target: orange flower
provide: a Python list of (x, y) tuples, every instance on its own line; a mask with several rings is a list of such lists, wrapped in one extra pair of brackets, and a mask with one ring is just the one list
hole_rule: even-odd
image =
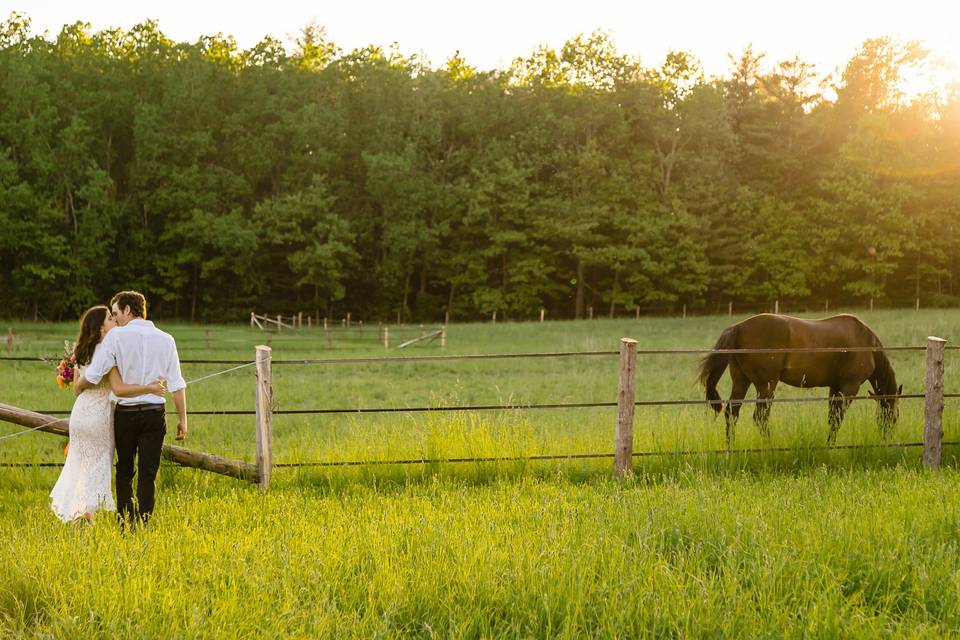
[(57, 378), (57, 385), (62, 389), (66, 388), (66, 383), (62, 376), (58, 375)]

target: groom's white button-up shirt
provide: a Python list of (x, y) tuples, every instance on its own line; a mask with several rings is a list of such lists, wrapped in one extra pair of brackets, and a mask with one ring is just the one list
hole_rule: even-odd
[[(107, 333), (82, 376), (90, 383), (96, 385), (116, 365), (122, 379), (126, 384), (146, 385), (162, 377), (166, 379), (168, 391), (172, 393), (186, 387), (186, 383), (182, 377), (176, 344), (172, 336), (156, 328), (153, 322), (135, 318), (123, 327), (116, 327)], [(152, 404), (166, 403), (164, 398), (153, 393), (125, 398), (119, 398), (118, 403), (125, 405)]]

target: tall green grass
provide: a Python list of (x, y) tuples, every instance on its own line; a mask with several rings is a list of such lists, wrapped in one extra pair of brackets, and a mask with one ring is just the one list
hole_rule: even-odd
[[(827, 406), (817, 403), (773, 406), (771, 438), (761, 436), (744, 407), (734, 452), (724, 452), (723, 421), (702, 407), (638, 407), (635, 451), (636, 477), (622, 484), (610, 480), (612, 459), (280, 468), (270, 492), (212, 474), (163, 465), (156, 514), (149, 527), (124, 536), (105, 513), (93, 527), (62, 526), (49, 514), (47, 496), (57, 469), (0, 469), (0, 637), (720, 637), (948, 637), (960, 630), (960, 584), (957, 449), (947, 446), (942, 472), (923, 471), (918, 448), (825, 449)], [(275, 417), (275, 457), (279, 463), (611, 453), (615, 409), (561, 410)], [(274, 367), (278, 408), (356, 407), (611, 401), (616, 395), (617, 357), (569, 359), (470, 361)], [(642, 348), (710, 347), (729, 317), (452, 326), (448, 353), (615, 350), (620, 336), (636, 337)], [(49, 369), (34, 363), (0, 362), (0, 401), (35, 409), (69, 409), (71, 396), (56, 389)], [(638, 363), (638, 399), (702, 398), (693, 378), (697, 357), (642, 356)], [(923, 345), (928, 334), (949, 338), (960, 317), (957, 311), (869, 313), (866, 318), (887, 345)], [(206, 350), (203, 327), (172, 325), (184, 358), (248, 359), (264, 334), (241, 327), (211, 326), (212, 347)], [(254, 450), (253, 417), (192, 417), (189, 446), (249, 460)], [(272, 335), (275, 358), (348, 357), (384, 353), (371, 335), (327, 349), (322, 331)], [(191, 409), (253, 408), (253, 376), (248, 368), (189, 388)], [(62, 441), (44, 433), (0, 442), (0, 462), (62, 460)], [(73, 326), (19, 324), (18, 355), (54, 354)], [(882, 445), (871, 402), (854, 403), (840, 433), (840, 444)], [(922, 393), (923, 353), (893, 353), (892, 358), (906, 393)], [(906, 400), (893, 442), (920, 441), (922, 402)], [(948, 400), (944, 423), (947, 441), (957, 437), (957, 408)], [(956, 353), (947, 355), (947, 392), (958, 390)], [(190, 380), (228, 366), (185, 365)], [(744, 449), (788, 446), (791, 451), (757, 454)], [(781, 397), (824, 394), (781, 387)], [(440, 353), (435, 344), (408, 353)], [(0, 436), (18, 431), (0, 424)]]
[(66, 527), (52, 523), (39, 490), (0, 491), (0, 560), (5, 572), (0, 588), (0, 629), (8, 637), (708, 637), (950, 637), (960, 628), (960, 585), (957, 495), (960, 479), (953, 469), (935, 475), (903, 469), (836, 471), (807, 467), (794, 473), (713, 473), (675, 465), (669, 474), (642, 475), (622, 485), (598, 476), (584, 482), (564, 477), (497, 480), (481, 483), (452, 480), (333, 487), (289, 484), (264, 496), (245, 486), (205, 476), (180, 477), (165, 488), (161, 507), (149, 528), (124, 536), (104, 517), (92, 527)]

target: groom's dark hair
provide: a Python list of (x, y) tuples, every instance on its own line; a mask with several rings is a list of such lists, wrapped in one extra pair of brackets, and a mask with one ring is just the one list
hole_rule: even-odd
[(147, 319), (147, 303), (145, 297), (140, 293), (136, 291), (123, 291), (114, 295), (110, 302), (111, 308), (115, 303), (121, 311), (126, 307), (129, 306), (133, 316), (137, 318)]

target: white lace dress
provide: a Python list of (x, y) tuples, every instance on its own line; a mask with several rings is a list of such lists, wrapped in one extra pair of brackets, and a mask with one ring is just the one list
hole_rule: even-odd
[[(111, 489), (112, 468), (114, 457), (114, 438), (112, 406), (108, 379), (104, 377), (100, 384), (83, 392), (76, 400), (71, 412), (69, 422), (69, 450), (60, 476), (51, 493), (51, 508), (58, 518), (66, 523), (88, 512), (93, 513), (100, 509), (117, 511)], [(82, 375), (84, 367), (78, 367), (77, 376)]]

